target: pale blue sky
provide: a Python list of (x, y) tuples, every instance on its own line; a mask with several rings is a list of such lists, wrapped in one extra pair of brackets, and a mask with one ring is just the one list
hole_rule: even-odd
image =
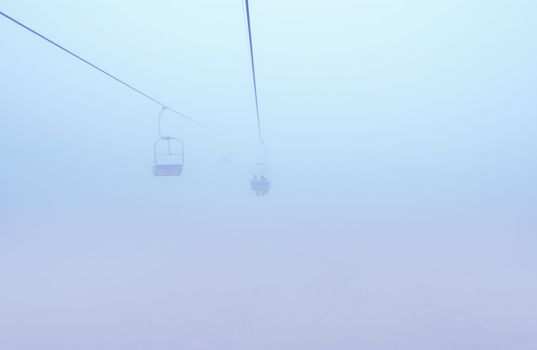
[[(156, 179), (151, 176), (152, 146), (157, 134), (158, 107), (109, 80), (0, 17), (0, 145), (4, 165), (0, 180), (0, 348), (21, 350), (232, 349), (517, 350), (534, 349), (537, 339), (536, 269), (537, 147), (537, 69), (537, 3), (533, 1), (393, 1), (315, 1), (251, 0), (262, 118), (272, 169), (273, 191), (267, 198), (259, 199), (249, 192), (248, 176), (256, 151), (256, 129), (242, 1), (131, 1), (3, 0), (0, 9), (178, 109), (213, 126), (209, 132), (178, 118), (166, 120), (186, 144), (185, 174), (179, 179)], [(225, 166), (217, 161), (223, 146), (230, 149), (235, 161)]]

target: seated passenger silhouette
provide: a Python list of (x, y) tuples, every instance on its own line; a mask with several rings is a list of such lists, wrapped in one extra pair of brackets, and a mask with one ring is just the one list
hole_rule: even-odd
[(262, 175), (260, 178), (256, 175), (255, 174), (252, 178), (251, 183), (251, 189), (255, 192), (257, 196), (263, 196), (267, 194), (270, 189), (270, 183), (266, 177)]
[(260, 186), (260, 181), (257, 175), (254, 175), (251, 181), (251, 189), (259, 196), (261, 191)]

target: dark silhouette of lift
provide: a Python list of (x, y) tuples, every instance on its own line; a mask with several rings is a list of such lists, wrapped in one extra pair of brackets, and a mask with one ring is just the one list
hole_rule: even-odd
[(252, 174), (250, 184), (251, 190), (255, 192), (257, 196), (263, 196), (267, 195), (271, 188), (271, 183), (269, 177), (270, 169), (268, 165), (268, 151), (265, 144), (261, 143), (263, 148), (263, 152), (260, 161), (252, 165)]

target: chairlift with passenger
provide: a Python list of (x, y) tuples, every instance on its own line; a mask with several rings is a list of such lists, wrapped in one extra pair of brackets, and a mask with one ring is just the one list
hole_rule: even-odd
[(263, 152), (262, 155), (262, 160), (252, 165), (250, 185), (251, 190), (254, 191), (257, 196), (266, 196), (271, 188), (271, 181), (269, 180), (270, 174), (270, 168), (268, 165), (268, 151), (266, 146), (263, 142), (261, 144)]

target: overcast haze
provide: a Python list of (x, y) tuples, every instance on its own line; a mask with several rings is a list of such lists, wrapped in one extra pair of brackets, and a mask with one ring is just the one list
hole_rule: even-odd
[[(151, 172), (160, 107), (102, 75), (0, 16), (0, 277), (0, 350), (184, 350), (344, 349), (355, 350), (534, 350), (537, 344), (537, 214), (537, 98), (537, 2), (527, 0), (379, 1), (251, 0), (262, 125), (269, 152), (272, 189), (268, 197), (257, 197), (249, 188), (250, 169), (259, 152), (245, 22), (241, 0), (143, 1), (1, 0), (0, 9), (167, 104), (211, 126), (210, 131), (170, 114), (165, 114), (165, 128), (185, 142), (185, 173), (179, 178), (156, 178)], [(233, 156), (231, 164), (218, 161), (224, 153)]]

